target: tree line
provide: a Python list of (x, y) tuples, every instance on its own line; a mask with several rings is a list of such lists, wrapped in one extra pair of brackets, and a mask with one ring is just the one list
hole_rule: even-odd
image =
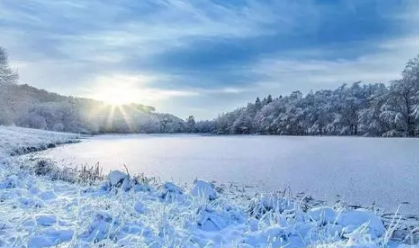
[(220, 115), (213, 120), (197, 121), (190, 115), (185, 121), (171, 114), (156, 113), (153, 107), (137, 104), (129, 104), (118, 108), (98, 101), (83, 98), (67, 97), (34, 88), (28, 85), (17, 85), (18, 74), (10, 68), (6, 51), (0, 47), (0, 125), (13, 125), (59, 131), (91, 133), (196, 133), (231, 134), (301, 135), (337, 135), (403, 137), (419, 137), (419, 56), (408, 62), (399, 79), (391, 82), (387, 85), (382, 83), (368, 84), (357, 82), (350, 85), (344, 84), (333, 90), (312, 91), (305, 95), (298, 90), (285, 96), (257, 98), (246, 106)]
[(220, 115), (212, 122), (205, 121), (196, 123), (193, 131), (205, 133), (209, 132), (221, 134), (258, 134), (281, 135), (338, 135), (401, 137), (419, 137), (419, 56), (408, 62), (402, 73), (401, 79), (390, 82), (388, 86), (382, 83), (368, 84), (357, 82), (350, 85), (344, 84), (333, 90), (321, 90), (304, 95), (299, 91), (293, 92), (289, 95), (274, 98), (270, 95), (262, 99), (258, 98), (253, 102), (244, 107)]

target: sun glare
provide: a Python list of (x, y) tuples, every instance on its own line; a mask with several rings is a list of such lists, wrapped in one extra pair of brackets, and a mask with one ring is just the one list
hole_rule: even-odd
[(97, 99), (105, 102), (112, 105), (119, 106), (131, 103), (138, 102), (139, 95), (137, 94), (137, 90), (133, 89), (123, 88), (115, 88), (111, 89), (103, 89), (99, 91), (96, 95), (97, 95)]
[(111, 98), (109, 98), (105, 101), (108, 103), (112, 105), (124, 105), (130, 103), (130, 101), (127, 101), (125, 97), (122, 95), (116, 95)]

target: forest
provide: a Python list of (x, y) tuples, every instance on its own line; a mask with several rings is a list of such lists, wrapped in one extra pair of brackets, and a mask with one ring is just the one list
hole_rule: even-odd
[(419, 137), (419, 56), (408, 61), (399, 79), (384, 83), (369, 83), (357, 82), (350, 84), (342, 84), (339, 88), (314, 91), (304, 94), (298, 90), (288, 95), (274, 97), (270, 95), (248, 103), (245, 107), (221, 114), (213, 120), (196, 121), (192, 115), (185, 120), (170, 114), (158, 113), (153, 107), (134, 103), (117, 107), (100, 101), (83, 98), (63, 96), (18, 83), (18, 73), (11, 68), (6, 50), (0, 47), (0, 125), (13, 125), (48, 130), (94, 134), (101, 133), (192, 133), (237, 134), (294, 135), (332, 135), (386, 137)]

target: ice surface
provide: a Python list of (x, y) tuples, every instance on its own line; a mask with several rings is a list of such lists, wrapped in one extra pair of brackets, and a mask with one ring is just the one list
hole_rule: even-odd
[(410, 202), (401, 206), (400, 211), (406, 214), (419, 214), (419, 195), (416, 191), (419, 186), (419, 139), (340, 137), (298, 137), (276, 136), (230, 136), (146, 135), (107, 135), (96, 137), (75, 145), (62, 147), (48, 151), (45, 156), (76, 165), (88, 164), (93, 165), (99, 161), (105, 172), (112, 170), (126, 171), (123, 165), (127, 165), (131, 174), (143, 173), (150, 176), (155, 176), (163, 181), (170, 181), (191, 183), (197, 178), (209, 181), (215, 180), (219, 183), (237, 182), (242, 185), (259, 186), (264, 192), (282, 190), (289, 185), (294, 194), (305, 192), (317, 199), (327, 200), (333, 203), (340, 198), (350, 204), (368, 206), (374, 205), (395, 212), (401, 203)]

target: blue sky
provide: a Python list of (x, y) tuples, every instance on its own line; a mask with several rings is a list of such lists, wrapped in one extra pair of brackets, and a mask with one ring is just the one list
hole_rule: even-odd
[(305, 93), (311, 90), (336, 87), (343, 83), (350, 83), (361, 80), (368, 83), (383, 82), (398, 78), (405, 63), (419, 53), (419, 1), (413, 0), (205, 0), (88, 0), (0, 0), (0, 44), (10, 52), (12, 66), (19, 69), (20, 82), (63, 94), (103, 99), (111, 92), (119, 94), (129, 91), (134, 101), (155, 106), (159, 111), (173, 113), (183, 118), (192, 113), (199, 119), (215, 117), (219, 113), (231, 110), (253, 100), (258, 96), (287, 94), (297, 89)]

